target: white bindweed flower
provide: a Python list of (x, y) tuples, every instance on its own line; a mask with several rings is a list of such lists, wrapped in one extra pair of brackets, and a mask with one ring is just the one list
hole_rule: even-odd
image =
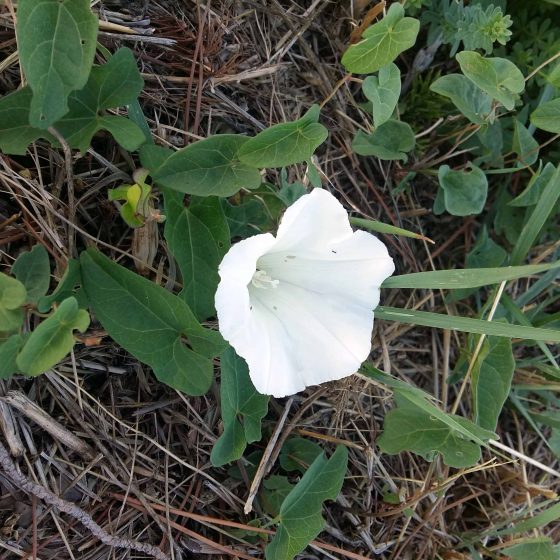
[(314, 189), (311, 193), (303, 196), (285, 211), (275, 238), (271, 233), (257, 235), (234, 244), (219, 266), (220, 281), (215, 298), (220, 333), (247, 362), (252, 383), (260, 393), (281, 397), (299, 392), (308, 386), (339, 379), (355, 373), (369, 355), (375, 308), (379, 302), (381, 283), (394, 272), (394, 265), (385, 245), (374, 236), (365, 231), (352, 231), (346, 211), (333, 195), (323, 189)]

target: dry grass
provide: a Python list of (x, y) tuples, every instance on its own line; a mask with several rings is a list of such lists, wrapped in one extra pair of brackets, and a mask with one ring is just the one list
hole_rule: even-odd
[[(459, 228), (453, 219), (430, 215), (435, 187), (421, 178), (413, 191), (395, 195), (392, 189), (409, 171), (423, 169), (427, 161), (411, 161), (405, 165), (359, 160), (348, 150), (353, 131), (368, 124), (354, 96), (359, 86), (346, 76), (337, 61), (367, 3), (280, 0), (197, 3), (188, 0), (96, 4), (105, 22), (101, 42), (111, 50), (123, 44), (134, 49), (147, 84), (141, 101), (157, 142), (175, 147), (215, 132), (252, 133), (278, 121), (294, 119), (311, 103), (325, 101), (322, 118), (333, 132), (318, 156), (318, 164), (329, 184), (356, 213), (424, 233), (437, 241), (435, 246), (403, 238), (386, 237), (400, 272), (462, 265), (476, 233), (475, 219), (465, 219)], [(150, 372), (93, 327), (69, 359), (38, 379), (18, 377), (0, 383), (0, 395), (16, 390), (44, 410), (46, 418), (32, 420), (26, 410), (0, 404), (0, 416), (20, 469), (29, 479), (85, 510), (107, 533), (159, 546), (172, 558), (263, 558), (263, 539), (244, 536), (237, 530), (256, 518), (266, 519), (257, 502), (253, 514), (243, 514), (250, 482), (231, 479), (226, 470), (212, 468), (208, 457), (220, 430), (217, 384), (205, 397), (187, 398), (158, 383)], [(487, 451), (478, 467), (460, 472), (406, 453), (393, 457), (379, 454), (375, 442), (391, 404), (390, 393), (359, 376), (300, 394), (287, 401), (271, 402), (260, 449), (278, 429), (281, 443), (288, 435), (302, 434), (326, 446), (337, 439), (349, 447), (351, 463), (340, 498), (327, 508), (328, 527), (301, 558), (467, 559), (455, 550), (465, 534), (477, 535), (556, 495), (560, 480), (538, 466)], [(129, 266), (143, 255), (152, 254), (140, 268), (149, 277), (172, 288), (176, 273), (162, 241), (152, 232), (139, 245), (106, 198), (106, 190), (130, 179), (134, 161), (113, 143), (100, 136), (85, 156), (73, 162), (75, 209), (70, 208), (62, 155), (39, 142), (24, 159), (0, 156), (0, 247), (3, 267), (9, 267), (20, 250), (43, 243), (56, 265), (54, 275), (59, 278), (67, 260), (69, 231), (74, 230), (78, 249), (94, 244)], [(0, 558), (74, 559), (143, 558), (143, 554), (105, 546), (83, 526), (15, 486), (0, 471)], [(464, 343), (462, 335), (378, 323), (372, 358), (375, 365), (432, 392), (450, 410), (458, 389), (445, 383)], [(541, 441), (512, 410), (503, 415), (499, 434), (504, 444), (557, 470), (558, 463)], [(0, 94), (14, 90), (20, 83), (11, 13), (6, 7), (0, 14)], [(414, 292), (408, 297), (392, 294), (399, 304), (455, 312), (438, 293)], [(426, 159), (462, 157), (437, 145), (445, 137), (427, 131), (432, 147), (426, 151)], [(51, 425), (54, 421), (86, 447), (77, 452)], [(482, 536), (489, 557), (496, 557), (504, 541)], [(388, 491), (400, 497), (400, 504), (383, 500)], [(549, 536), (560, 540), (560, 528), (551, 528)], [(293, 178), (303, 179), (303, 169), (293, 169)], [(459, 413), (469, 414), (467, 406), (459, 402)], [(403, 58), (403, 75), (411, 61)]]

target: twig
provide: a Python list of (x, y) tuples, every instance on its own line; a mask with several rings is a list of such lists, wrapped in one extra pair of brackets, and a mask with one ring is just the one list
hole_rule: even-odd
[(293, 398), (290, 398), (286, 404), (284, 412), (278, 423), (272, 436), (266, 448), (261, 461), (258, 467), (250, 488), (249, 495), (244, 507), (244, 513), (247, 514), (252, 511), (252, 505), (259, 489), (261, 480), (265, 476), (268, 469), (268, 462), (275, 447), (276, 442), (286, 421), (289, 411), (293, 402)]
[(49, 490), (37, 483), (30, 481), (26, 476), (19, 472), (4, 445), (0, 441), (0, 464), (8, 478), (21, 490), (25, 491), (42, 500), (46, 503), (69, 515), (85, 526), (95, 537), (108, 546), (132, 550), (150, 555), (158, 560), (169, 560), (169, 556), (157, 547), (147, 543), (142, 543), (126, 538), (113, 536), (108, 533), (93, 520), (91, 516), (75, 505), (57, 496)]
[(9, 391), (5, 397), (0, 399), (22, 413), (52, 435), (55, 439), (61, 442), (65, 445), (88, 459), (92, 459), (95, 455), (92, 449), (84, 442), (54, 419), (23, 394), (17, 391)]

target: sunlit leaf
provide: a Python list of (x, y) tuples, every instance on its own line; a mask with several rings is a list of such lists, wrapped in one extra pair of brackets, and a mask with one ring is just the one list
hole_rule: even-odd
[[(456, 431), (436, 417), (423, 410), (410, 401), (398, 395), (396, 397), (397, 407), (387, 413), (384, 420), (384, 430), (377, 442), (383, 452), (389, 454), (396, 454), (406, 450), (420, 455), (427, 459), (432, 459), (434, 453), (441, 453), (445, 464), (452, 467), (461, 468), (471, 466), (479, 460), (481, 455), (480, 445), (467, 439), (461, 432)], [(472, 423), (466, 419), (455, 415), (447, 415), (456, 423), (467, 429), (471, 427)]]
[(531, 115), (530, 120), (533, 125), (540, 129), (557, 134), (560, 133), (560, 97), (539, 105)]
[(514, 63), (507, 59), (497, 57), (489, 58), (482, 57), (479, 53), (472, 51), (465, 51), (457, 53), (456, 57), (465, 76), (494, 99), (500, 102), (508, 110), (513, 109), (516, 100), (525, 87), (525, 80), (523, 75)]
[(451, 74), (441, 77), (431, 84), (430, 89), (442, 96), (449, 98), (452, 102), (467, 119), (476, 124), (484, 124), (491, 113), (491, 109), (492, 101), (491, 97), (484, 92), (465, 76), (461, 74)]
[(35, 376), (41, 374), (57, 364), (70, 352), (75, 343), (74, 330), (84, 333), (90, 322), (89, 314), (84, 310), (79, 309), (77, 299), (70, 297), (62, 302), (53, 314), (46, 319), (36, 328), (32, 331), (18, 355), (16, 361), (19, 370), (28, 375)]
[(256, 168), (266, 168), (281, 167), (306, 161), (312, 156), (318, 146), (324, 142), (328, 135), (327, 129), (318, 122), (320, 112), (318, 104), (309, 109), (305, 115), (296, 121), (274, 125), (264, 130), (243, 144), (239, 149), (238, 156), (243, 164)]
[(382, 20), (369, 27), (363, 34), (362, 40), (356, 44), (349, 47), (342, 57), (342, 63), (348, 72), (366, 74), (372, 73), (395, 60), (400, 53), (410, 48), (415, 44), (421, 22), (416, 19), (404, 16), (404, 7), (398, 3), (393, 3)]
[(414, 134), (410, 126), (406, 123), (396, 120), (391, 119), (375, 129), (373, 133), (367, 134), (360, 130), (357, 133), (352, 142), (352, 148), (355, 153), (365, 156), (374, 156), (384, 160), (407, 160), (407, 153), (413, 149), (415, 144), (415, 139)]
[(389, 120), (395, 110), (401, 91), (401, 76), (399, 68), (395, 64), (391, 63), (379, 69), (378, 76), (369, 76), (363, 81), (362, 88), (364, 94), (372, 104), (372, 109), (374, 126), (378, 127)]

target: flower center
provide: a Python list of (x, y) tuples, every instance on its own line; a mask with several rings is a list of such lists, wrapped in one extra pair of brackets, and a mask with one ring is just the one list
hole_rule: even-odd
[(276, 288), (279, 284), (279, 280), (273, 279), (266, 271), (257, 269), (254, 274), (251, 281), (252, 285), (258, 288), (266, 289), (271, 288)]

